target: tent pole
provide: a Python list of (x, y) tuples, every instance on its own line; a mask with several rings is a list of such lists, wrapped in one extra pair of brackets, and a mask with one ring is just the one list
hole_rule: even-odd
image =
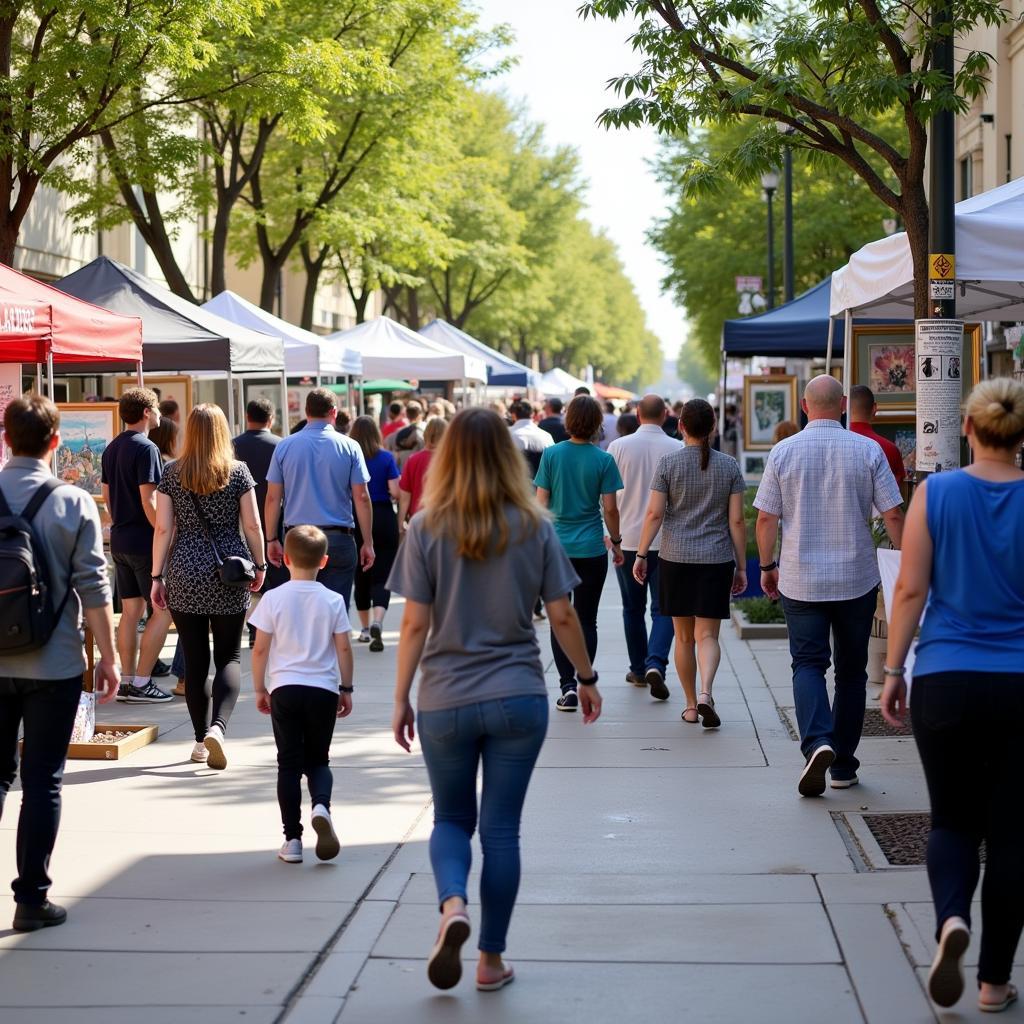
[[(851, 310), (847, 308), (844, 312), (844, 349), (843, 372), (843, 390), (848, 406), (851, 384), (851, 360), (852, 342), (851, 338), (852, 320)], [(846, 421), (849, 427), (849, 414), (847, 410)]]
[(279, 425), (282, 437), (287, 436), (285, 429), (285, 425), (288, 421), (287, 373), (286, 369), (282, 367), (280, 380), (281, 390), (281, 422)]
[(235, 428), (235, 408), (234, 377), (229, 369), (226, 373), (227, 389), (228, 393), (227, 398), (228, 403), (227, 416), (231, 433), (235, 435), (237, 432)]
[[(725, 349), (724, 334), (724, 328), (721, 338), (721, 389), (719, 405), (719, 430), (720, 432), (725, 422), (726, 389), (727, 387), (727, 357)], [(749, 411), (744, 408), (743, 413), (745, 417), (749, 415)]]
[(139, 387), (144, 387), (144, 381), (143, 366), (141, 360), (137, 364), (137, 382)]
[(833, 349), (834, 319), (831, 315), (829, 318), (827, 342), (825, 373), (830, 375), (832, 369)]
[[(359, 391), (359, 399), (358, 406), (360, 411), (360, 415), (364, 415), (366, 411), (366, 396), (365, 387), (360, 386)], [(359, 377), (361, 384), (365, 384), (365, 377)]]
[(55, 394), (54, 373), (52, 351), (48, 351), (47, 356), (48, 393), (50, 400), (55, 402)]
[(38, 362), (36, 364), (36, 391), (41, 397), (43, 394), (43, 374), (42, 363)]

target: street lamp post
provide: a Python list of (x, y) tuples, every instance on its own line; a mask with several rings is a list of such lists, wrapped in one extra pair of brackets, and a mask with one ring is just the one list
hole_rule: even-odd
[(791, 302), (794, 297), (794, 250), (793, 227), (793, 176), (792, 153), (791, 147), (786, 146), (784, 154), (784, 244), (783, 263), (784, 285), (784, 302)]
[(761, 183), (765, 194), (767, 205), (767, 246), (768, 252), (767, 275), (767, 306), (769, 310), (775, 307), (774, 261), (775, 257), (774, 246), (773, 197), (779, 185), (779, 174), (775, 171), (767, 171), (761, 177)]

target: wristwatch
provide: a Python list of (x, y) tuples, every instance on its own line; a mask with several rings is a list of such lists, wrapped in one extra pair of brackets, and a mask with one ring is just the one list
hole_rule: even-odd
[(266, 572), (268, 567), (266, 563), (260, 565), (255, 563), (254, 565), (255, 570), (259, 572)]
[(342, 693), (348, 693), (350, 694), (354, 692), (354, 686), (349, 686), (341, 685), (338, 690)]
[(155, 575), (151, 575), (151, 580), (156, 581), (162, 581), (164, 578), (163, 574), (157, 574)]
[(597, 672), (595, 671), (593, 677), (586, 679), (577, 676), (577, 681), (579, 685), (588, 686), (592, 686), (597, 685), (599, 677)]
[(761, 572), (772, 572), (778, 568), (778, 561), (773, 561), (765, 565), (760, 565), (759, 567)]
[(610, 537), (609, 538), (612, 545), (617, 546), (621, 545), (622, 541), (622, 537), (620, 535), (618, 538)]

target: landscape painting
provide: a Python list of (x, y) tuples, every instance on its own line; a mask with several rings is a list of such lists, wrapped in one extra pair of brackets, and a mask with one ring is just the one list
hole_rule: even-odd
[(102, 494), (101, 479), (101, 458), (104, 450), (117, 433), (117, 405), (113, 403), (67, 403), (58, 405), (61, 417), (61, 443), (54, 453), (55, 474), (59, 479), (82, 488), (99, 500)]

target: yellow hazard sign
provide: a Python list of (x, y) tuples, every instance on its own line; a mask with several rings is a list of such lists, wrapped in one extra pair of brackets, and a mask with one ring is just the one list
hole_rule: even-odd
[(940, 254), (929, 254), (929, 278), (933, 280), (955, 280), (955, 256), (952, 254)]

